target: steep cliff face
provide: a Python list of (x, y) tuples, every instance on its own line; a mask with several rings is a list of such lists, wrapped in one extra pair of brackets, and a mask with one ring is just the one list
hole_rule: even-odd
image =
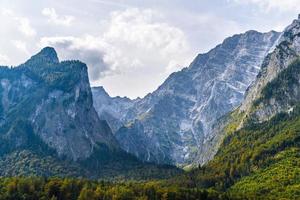
[[(264, 60), (260, 71), (256, 79), (253, 83), (247, 90), (244, 100), (238, 109), (219, 120), (217, 122), (214, 126), (212, 135), (214, 135), (209, 142), (202, 146), (205, 152), (213, 152), (217, 153), (219, 145), (227, 134), (234, 131), (250, 125), (265, 122), (273, 118), (280, 113), (292, 113), (299, 101), (300, 95), (299, 78), (299, 67), (300, 45), (299, 40), (300, 32), (300, 19), (298, 18), (281, 33), (276, 43)], [(201, 153), (196, 157), (199, 159), (199, 163), (204, 163), (213, 158), (214, 153)]]
[[(170, 75), (164, 83), (155, 91), (144, 98), (135, 101), (133, 106), (126, 113), (123, 121), (124, 127), (118, 130), (115, 134), (123, 149), (136, 155), (142, 160), (153, 161), (159, 163), (168, 163), (185, 164), (193, 162), (198, 154), (211, 154), (207, 148), (203, 148), (214, 136), (212, 129), (213, 125), (219, 117), (232, 110), (238, 106), (244, 98), (244, 94), (247, 88), (254, 80), (260, 69), (261, 64), (264, 58), (276, 42), (279, 36), (277, 32), (261, 33), (254, 31), (249, 31), (243, 34), (235, 35), (229, 38), (212, 50), (205, 54), (198, 55), (189, 67)], [(100, 116), (102, 112), (98, 112)]]
[[(298, 19), (293, 21), (293, 23), (285, 29), (280, 38), (279, 43), (274, 50), (274, 51), (269, 54), (263, 62), (262, 69), (253, 85), (249, 89), (245, 99), (240, 108), (240, 112), (244, 114), (245, 117), (251, 115), (252, 118), (260, 122), (268, 120), (278, 113), (292, 111), (293, 107), (293, 103), (299, 96), (297, 93), (298, 89), (297, 82), (297, 77), (293, 77), (293, 71), (297, 73), (297, 65), (291, 67), (289, 71), (285, 71), (285, 75), (277, 76), (299, 57), (300, 53), (300, 19)], [(289, 83), (283, 82), (281, 87), (287, 87), (290, 91), (294, 91), (288, 94), (285, 92), (275, 95), (270, 94), (271, 89), (274, 85), (279, 83), (283, 77), (282, 76), (290, 76)], [(274, 80), (275, 80), (271, 85), (270, 82)], [(242, 122), (241, 126), (243, 126)]]
[(253, 126), (260, 123), (266, 122), (275, 117), (283, 113), (288, 114), (292, 113), (299, 103), (300, 94), (299, 73), (299, 58), (300, 54), (299, 49), (300, 45), (299, 41), (300, 19), (296, 19), (292, 24), (288, 26), (280, 36), (277, 42), (263, 61), (261, 69), (256, 79), (253, 83), (247, 90), (245, 98), (240, 107), (239, 107), (216, 122), (212, 131), (212, 135), (214, 135), (209, 142), (201, 147), (211, 154), (201, 153), (196, 157), (202, 164), (212, 159), (215, 153), (217, 153), (220, 144), (225, 136), (244, 127)]
[(1, 90), (0, 94), (1, 102), (1, 138), (13, 144), (10, 148), (16, 148), (29, 142), (21, 138), (25, 135), (20, 134), (23, 130), (19, 127), (23, 124), (35, 135), (51, 148), (55, 150), (60, 157), (66, 157), (71, 160), (82, 160), (90, 156), (97, 144), (103, 144), (112, 149), (119, 148), (117, 142), (113, 136), (106, 122), (100, 121), (93, 106), (91, 90), (89, 83), (86, 65), (78, 61), (71, 61), (59, 62), (54, 48), (45, 48), (41, 52), (34, 56), (24, 64), (14, 68), (2, 67), (0, 75)]

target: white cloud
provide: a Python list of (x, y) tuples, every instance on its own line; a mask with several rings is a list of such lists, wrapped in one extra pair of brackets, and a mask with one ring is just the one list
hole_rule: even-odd
[[(183, 64), (186, 58), (186, 54), (189, 53), (189, 47), (184, 32), (178, 28), (162, 22), (164, 17), (159, 13), (152, 10), (127, 9), (123, 12), (118, 11), (112, 13), (111, 17), (110, 26), (103, 36), (106, 43), (111, 44), (115, 53), (110, 55), (109, 54), (104, 57), (105, 61), (109, 63), (117, 69), (121, 67), (116, 61), (116, 58), (122, 62), (122, 65), (127, 65), (132, 68), (141, 67), (153, 67), (156, 65), (155, 61), (160, 61), (156, 64), (162, 64), (166, 66), (159, 66), (159, 68), (167, 68), (174, 70), (176, 69), (176, 64), (172, 65), (171, 63)], [(146, 64), (149, 66), (141, 66)]]
[(19, 50), (27, 55), (30, 55), (29, 51), (27, 47), (27, 45), (24, 41), (18, 40), (13, 40), (12, 42), (15, 47)]
[[(163, 16), (159, 13), (149, 9), (144, 10), (136, 9), (128, 9), (124, 11), (118, 11), (112, 12), (105, 31), (101, 34), (97, 36), (87, 35), (80, 37), (46, 37), (41, 39), (41, 46), (51, 45), (55, 47), (64, 54), (63, 58), (70, 58), (82, 60), (88, 64), (91, 81), (95, 84), (104, 84), (104, 82), (110, 82), (119, 78), (119, 81), (123, 81), (123, 86), (131, 89), (131, 94), (126, 89), (120, 95), (139, 96), (143, 96), (148, 92), (153, 90), (166, 78), (169, 73), (186, 66), (191, 59), (190, 47), (183, 31), (178, 28), (163, 22), (164, 20)], [(114, 92), (113, 86), (107, 88), (113, 95), (120, 94), (120, 89)], [(136, 82), (131, 81), (135, 76)]]
[(18, 18), (17, 20), (19, 21), (20, 25), (19, 29), (20, 29), (21, 32), (28, 36), (34, 36), (36, 35), (36, 31), (31, 27), (30, 22), (27, 18)]
[(189, 28), (188, 29), (189, 37), (194, 46), (197, 50), (196, 53), (202, 52), (206, 52), (213, 48), (217, 45), (221, 43), (226, 38), (238, 33), (240, 33), (248, 30), (248, 27), (244, 27), (240, 24), (235, 21), (210, 13), (203, 13), (199, 14), (191, 13), (193, 14), (184, 13), (185, 18), (182, 23), (188, 24)]
[(7, 9), (2, 9), (1, 12), (4, 17), (8, 17), (17, 22), (17, 27), (21, 33), (23, 33), (25, 36), (32, 37), (36, 35), (36, 32), (34, 28), (32, 28), (30, 23), (29, 19), (25, 17), (19, 16), (11, 10)]
[(0, 65), (6, 65), (9, 61), (9, 59), (7, 55), (1, 54), (0, 55)]
[(48, 17), (48, 21), (57, 25), (70, 26), (72, 22), (73, 22), (75, 18), (74, 17), (69, 15), (59, 16), (54, 8), (45, 8), (42, 10), (42, 14), (47, 17)]
[(281, 11), (299, 11), (300, 7), (300, 3), (299, 0), (230, 0), (228, 1), (232, 1), (243, 4), (254, 4), (258, 6), (263, 10), (267, 12), (272, 11), (270, 10), (275, 9)]

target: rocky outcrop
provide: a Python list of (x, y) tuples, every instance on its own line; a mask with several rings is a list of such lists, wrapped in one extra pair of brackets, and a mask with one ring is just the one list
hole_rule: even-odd
[(119, 145), (113, 136), (109, 127), (105, 121), (100, 121), (96, 112), (93, 106), (92, 95), (89, 83), (86, 64), (76, 61), (69, 61), (59, 62), (55, 50), (49, 47), (44, 49), (25, 63), (17, 67), (11, 68), (4, 67), (0, 68), (0, 79), (1, 119), (0, 121), (1, 139), (11, 145), (0, 146), (0, 150), (4, 152), (27, 145), (31, 137), (22, 138), (30, 133), (38, 138), (50, 148), (55, 150), (58, 155), (74, 161), (86, 159), (92, 154), (97, 145), (102, 144), (112, 149), (118, 149)]

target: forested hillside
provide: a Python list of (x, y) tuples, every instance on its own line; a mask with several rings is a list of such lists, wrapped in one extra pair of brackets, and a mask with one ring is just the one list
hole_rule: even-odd
[[(213, 188), (219, 191), (224, 191), (230, 198), (247, 199), (275, 199), (279, 198), (288, 199), (300, 199), (299, 189), (300, 183), (300, 99), (290, 98), (293, 106), (288, 112), (283, 112), (279, 113), (270, 120), (260, 123), (250, 117), (248, 117), (243, 128), (236, 130), (241, 118), (235, 113), (231, 113), (233, 120), (226, 128), (227, 134), (215, 158), (206, 165), (198, 168), (185, 177), (186, 183), (179, 180), (180, 184), (190, 185), (201, 188)], [(272, 81), (266, 85), (258, 101), (267, 101), (272, 98), (277, 98), (281, 101), (286, 101), (295, 91), (290, 89), (299, 87), (300, 73), (300, 61), (296, 59), (288, 68), (284, 70)], [(257, 105), (257, 100), (254, 104), (253, 110)]]

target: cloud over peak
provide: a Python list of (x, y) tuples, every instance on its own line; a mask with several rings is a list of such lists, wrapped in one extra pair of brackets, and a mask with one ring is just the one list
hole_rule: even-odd
[(133, 97), (142, 96), (156, 89), (167, 77), (171, 73), (187, 66), (197, 54), (205, 52), (222, 42), (225, 38), (234, 34), (253, 29), (263, 32), (273, 29), (280, 31), (295, 18), (300, 9), (299, 0), (212, 0), (190, 1), (161, 1), (158, 5), (157, 1), (149, 0), (140, 1), (132, 0), (89, 0), (85, 1), (77, 0), (64, 0), (56, 2), (50, 0), (38, 1), (22, 1), (0, 0), (0, 23), (3, 27), (0, 31), (0, 42), (2, 49), (0, 53), (0, 64), (11, 65), (17, 65), (23, 62), (31, 55), (44, 46), (50, 45), (56, 48), (61, 59), (78, 59), (87, 63), (89, 67), (89, 75), (92, 85), (103, 85), (111, 95), (117, 95)]
[[(135, 96), (142, 96), (150, 90), (154, 90), (156, 88), (148, 88), (152, 85), (159, 85), (168, 74), (185, 66), (190, 59), (191, 54), (189, 45), (183, 31), (176, 27), (172, 26), (165, 22), (161, 13), (148, 9), (143, 9), (131, 8), (121, 11), (115, 11), (111, 13), (105, 31), (96, 35), (85, 35), (81, 37), (45, 37), (41, 39), (41, 46), (51, 45), (58, 49), (59, 52), (63, 52), (62, 58), (70, 58), (79, 59), (87, 63), (89, 67), (89, 72), (92, 83), (101, 84), (103, 80), (110, 81), (113, 75), (115, 80), (117, 76), (128, 87), (136, 88), (139, 85), (143, 86)], [(135, 83), (129, 80), (137, 76), (141, 76), (143, 83), (138, 80)], [(118, 93), (108, 86), (108, 90), (114, 94)], [(124, 91), (124, 96), (129, 91)], [(153, 84), (153, 82), (158, 82), (157, 84)]]

